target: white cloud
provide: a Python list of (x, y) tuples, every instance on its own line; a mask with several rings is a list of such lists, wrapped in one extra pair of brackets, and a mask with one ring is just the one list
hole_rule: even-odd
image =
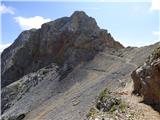
[(153, 31), (152, 34), (158, 37), (157, 39), (160, 41), (160, 31)]
[(0, 14), (6, 14), (4, 13), (14, 14), (14, 8), (5, 6), (3, 3), (1, 6), (0, 4)]
[(22, 30), (25, 30), (35, 28), (40, 28), (43, 23), (51, 21), (52, 20), (48, 18), (44, 18), (40, 16), (36, 16), (27, 18), (20, 16), (13, 18), (17, 21), (15, 22), (18, 22)]
[(8, 43), (6, 44), (0, 44), (0, 53), (6, 48), (10, 46), (11, 44), (12, 43)]
[(160, 36), (160, 31), (153, 31), (152, 34), (155, 35)]
[(151, 11), (156, 10), (160, 10), (160, 0), (152, 0), (152, 4), (150, 9)]
[(153, 31), (152, 33), (153, 35), (159, 37), (154, 41), (158, 41), (156, 42), (160, 41), (160, 31)]

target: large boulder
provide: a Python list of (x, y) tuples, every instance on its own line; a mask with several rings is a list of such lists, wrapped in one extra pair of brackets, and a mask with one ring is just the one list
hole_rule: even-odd
[(160, 106), (160, 47), (158, 48), (157, 48), (144, 64), (145, 65), (143, 65), (139, 67), (134, 71), (133, 71), (131, 75), (134, 83), (134, 93), (141, 95), (144, 97), (144, 101), (149, 104), (156, 105)]

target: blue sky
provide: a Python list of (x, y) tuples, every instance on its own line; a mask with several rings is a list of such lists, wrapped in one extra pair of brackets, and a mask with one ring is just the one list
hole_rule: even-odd
[(1, 14), (1, 29), (2, 35), (1, 42), (1, 46), (9, 45), (14, 41), (23, 30), (33, 28), (31, 27), (39, 28), (42, 23), (59, 18), (65, 16), (69, 16), (76, 10), (82, 10), (86, 12), (90, 16), (94, 17), (101, 28), (106, 29), (111, 33), (115, 40), (119, 41), (125, 46), (142, 46), (152, 44), (158, 41), (160, 41), (159, 36), (160, 35), (159, 30), (159, 8), (155, 5), (151, 4), (151, 2), (48, 2), (31, 2), (33, 1), (19, 2), (11, 1), (9, 2), (1, 2), (1, 6), (0, 10)]

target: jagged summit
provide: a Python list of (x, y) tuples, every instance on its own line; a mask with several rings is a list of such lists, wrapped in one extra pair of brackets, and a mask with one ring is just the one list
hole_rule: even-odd
[(42, 25), (42, 28), (48, 26), (52, 26), (53, 29), (53, 26), (55, 30), (60, 31), (76, 32), (79, 31), (94, 31), (92, 30), (97, 31), (100, 29), (97, 24), (94, 18), (88, 16), (85, 12), (81, 11), (77, 11), (75, 12), (69, 17), (65, 17), (57, 19), (58, 20), (51, 21)]
[(78, 16), (89, 16), (83, 11), (75, 11), (71, 16), (71, 17)]
[(3, 87), (17, 80), (22, 77), (22, 76), (31, 72), (36, 71), (41, 68), (52, 63), (55, 63), (61, 67), (62, 71), (72, 69), (81, 62), (85, 62), (90, 60), (94, 58), (94, 57), (98, 52), (103, 51), (106, 46), (108, 48), (119, 49), (124, 47), (120, 43), (115, 41), (111, 35), (105, 30), (100, 29), (97, 24), (94, 18), (88, 16), (82, 11), (76, 11), (69, 17), (65, 17), (43, 24), (40, 29), (34, 29), (22, 32), (12, 45), (8, 48), (2, 53), (2, 87)]

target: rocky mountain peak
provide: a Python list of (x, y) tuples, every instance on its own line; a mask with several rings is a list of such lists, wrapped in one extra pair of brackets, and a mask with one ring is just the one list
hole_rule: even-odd
[[(74, 69), (76, 65), (80, 64), (82, 62), (86, 62), (93, 59), (95, 55), (106, 48), (117, 49), (124, 48), (120, 43), (115, 41), (111, 35), (111, 34), (106, 31), (99, 28), (94, 18), (88, 16), (82, 11), (76, 11), (69, 17), (65, 17), (43, 24), (41, 28), (36, 30), (34, 29), (22, 33), (10, 47), (8, 48), (10, 52), (4, 51), (2, 54), (2, 65), (6, 67), (2, 67), (2, 86), (5, 86), (19, 79), (24, 75), (37, 70), (50, 64), (55, 63), (59, 65), (62, 71)], [(25, 41), (18, 47), (16, 46), (17, 41)], [(15, 47), (11, 46), (15, 45)]]
[(85, 12), (81, 11), (76, 11), (71, 15), (70, 19), (71, 17), (71, 22), (70, 22), (73, 27), (77, 27), (78, 29), (78, 26), (80, 30), (95, 30), (95, 31), (99, 29), (99, 28), (94, 18), (88, 16), (88, 14), (87, 16)]
[(83, 11), (76, 11), (71, 15), (72, 19), (74, 17), (80, 17), (78, 18), (87, 17), (89, 16)]
[(42, 25), (42, 30), (44, 27), (44, 29), (48, 28), (46, 29), (51, 29), (51, 28), (57, 31), (61, 31), (72, 32), (78, 32), (82, 31), (83, 32), (88, 31), (92, 32), (93, 31), (99, 31), (100, 28), (98, 26), (94, 18), (88, 16), (85, 12), (81, 11), (77, 11), (75, 12), (69, 17), (65, 17), (49, 22)]

